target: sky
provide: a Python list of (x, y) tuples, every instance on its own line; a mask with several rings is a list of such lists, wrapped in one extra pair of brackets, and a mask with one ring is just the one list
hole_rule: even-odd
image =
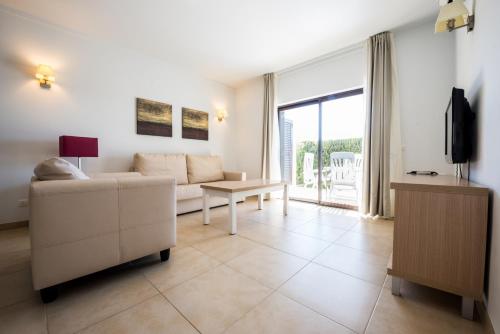
[[(363, 94), (340, 99), (324, 102), (322, 106), (323, 120), (323, 140), (328, 140), (352, 138), (358, 138), (363, 137), (364, 129), (364, 115), (365, 111), (364, 104), (364, 96)], [(307, 140), (318, 141), (318, 125), (319, 109), (318, 105), (308, 106), (285, 111), (285, 118), (293, 120), (293, 132), (295, 144)]]

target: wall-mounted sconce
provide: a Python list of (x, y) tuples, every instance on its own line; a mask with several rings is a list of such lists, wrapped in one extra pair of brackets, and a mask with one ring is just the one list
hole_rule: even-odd
[(38, 65), (38, 66), (35, 77), (39, 80), (40, 86), (40, 87), (45, 88), (50, 88), (52, 83), (55, 81), (55, 77), (52, 69), (50, 66), (41, 64), (42, 65)]
[(474, 27), (474, 15), (469, 15), (469, 11), (464, 4), (463, 0), (448, 0), (448, 3), (441, 7), (435, 26), (435, 32), (438, 33), (439, 32), (452, 31), (462, 27), (467, 27), (468, 32), (472, 31)]
[(228, 115), (227, 111), (224, 109), (221, 109), (217, 110), (216, 114), (216, 118), (217, 118), (219, 122), (222, 122)]

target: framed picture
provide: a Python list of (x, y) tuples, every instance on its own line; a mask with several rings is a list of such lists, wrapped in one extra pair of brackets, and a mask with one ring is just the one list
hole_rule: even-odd
[(137, 134), (159, 136), (168, 137), (172, 137), (172, 105), (155, 101), (140, 98), (136, 98), (137, 129)]
[(196, 110), (187, 108), (182, 108), (182, 138), (189, 139), (208, 140), (208, 128), (209, 114), (206, 112)]

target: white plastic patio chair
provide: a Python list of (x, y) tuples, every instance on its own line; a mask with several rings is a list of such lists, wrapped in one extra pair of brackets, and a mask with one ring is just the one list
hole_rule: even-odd
[(355, 158), (355, 154), (351, 152), (332, 152), (330, 155), (330, 192), (333, 197), (335, 191), (340, 189), (351, 188), (357, 192), (356, 175), (356, 168), (355, 166), (357, 162)]
[(314, 173), (313, 167), (314, 163), (314, 155), (315, 154), (306, 152), (304, 155), (303, 172), (304, 187), (307, 188), (308, 186), (312, 186), (314, 188), (318, 187), (317, 186), (317, 178)]

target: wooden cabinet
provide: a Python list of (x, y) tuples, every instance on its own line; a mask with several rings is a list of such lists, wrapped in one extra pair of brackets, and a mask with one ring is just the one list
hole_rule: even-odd
[(416, 176), (408, 175), (391, 184), (391, 188), (395, 190), (395, 215), (393, 255), (388, 267), (388, 273), (393, 276), (393, 294), (399, 294), (400, 278), (462, 296), (462, 314), (471, 319), (475, 300), (482, 300), (485, 263), (488, 207), (488, 188), (451, 176)]

